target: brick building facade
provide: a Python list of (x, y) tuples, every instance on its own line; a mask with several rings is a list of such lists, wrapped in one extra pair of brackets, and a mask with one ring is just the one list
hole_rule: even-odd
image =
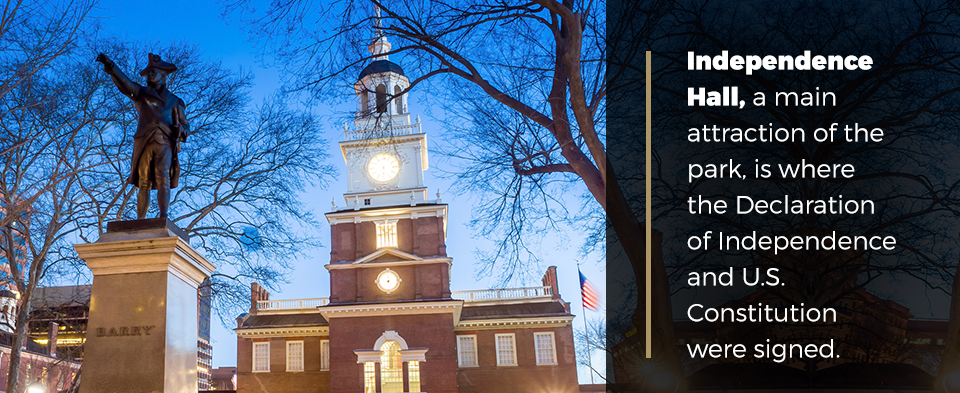
[(369, 49), (375, 58), (361, 73), (355, 88), (359, 105), (354, 131), (345, 131), (345, 140), (339, 143), (347, 168), (346, 206), (334, 206), (326, 216), (331, 229), (330, 260), (325, 266), (331, 275), (329, 298), (270, 300), (268, 292), (253, 283), (250, 312), (238, 318), (237, 391), (361, 393), (390, 392), (470, 393), (475, 392), (578, 392), (578, 385), (570, 305), (559, 296), (555, 267), (546, 270), (541, 287), (452, 292), (449, 284), (453, 259), (447, 255), (446, 232), (448, 206), (439, 197), (429, 201), (422, 172), (428, 169), (427, 138), (418, 119), (412, 122), (406, 106), (409, 83), (400, 66), (389, 61), (390, 42), (379, 33)]
[[(58, 392), (68, 389), (72, 386), (78, 375), (81, 366), (80, 362), (70, 358), (56, 352), (56, 347), (40, 345), (29, 339), (25, 341), (20, 357), (19, 376), (20, 386), (27, 386), (35, 382), (41, 382), (49, 392)], [(0, 392), (6, 385), (10, 366), (11, 346), (14, 335), (0, 331), (0, 384)]]

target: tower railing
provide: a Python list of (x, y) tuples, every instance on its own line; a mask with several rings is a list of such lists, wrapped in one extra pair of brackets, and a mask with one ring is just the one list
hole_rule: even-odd
[(262, 300), (257, 302), (257, 311), (276, 311), (299, 310), (314, 309), (321, 306), (325, 306), (330, 303), (328, 298), (309, 298), (305, 299), (268, 300)]
[(451, 292), (452, 299), (462, 300), (467, 303), (474, 302), (490, 302), (512, 300), (526, 300), (548, 298), (552, 298), (553, 294), (552, 286), (544, 286), (542, 287), (535, 287), (496, 289), (460, 291), (455, 291)]
[(381, 128), (356, 130), (344, 130), (344, 138), (349, 141), (379, 138), (385, 138), (399, 136), (412, 135), (422, 133), (422, 123), (418, 122), (409, 125), (385, 126)]

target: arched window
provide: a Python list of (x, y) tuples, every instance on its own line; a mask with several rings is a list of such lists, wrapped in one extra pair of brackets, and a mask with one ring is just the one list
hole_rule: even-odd
[(401, 93), (402, 89), (398, 86), (395, 86), (394, 91), (394, 98), (396, 105), (396, 113), (398, 114), (402, 114), (403, 112), (402, 96)]
[(386, 103), (387, 99), (386, 90), (386, 86), (383, 84), (379, 84), (376, 88), (376, 94), (377, 112), (382, 113), (386, 112), (387, 107)]
[(380, 348), (381, 356), (380, 360), (381, 368), (381, 393), (400, 393), (404, 392), (403, 381), (403, 369), (400, 351), (400, 346), (396, 341), (390, 340), (383, 343)]
[(362, 114), (366, 114), (370, 111), (369, 104), (368, 92), (365, 87), (361, 92), (360, 97), (361, 102), (360, 105), (361, 105), (360, 110)]

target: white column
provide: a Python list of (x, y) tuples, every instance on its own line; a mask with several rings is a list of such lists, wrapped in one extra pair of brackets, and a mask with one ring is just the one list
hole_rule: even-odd
[(423, 187), (424, 183), (422, 164), (421, 146), (419, 145), (414, 146), (416, 166), (417, 178), (417, 184), (419, 187)]

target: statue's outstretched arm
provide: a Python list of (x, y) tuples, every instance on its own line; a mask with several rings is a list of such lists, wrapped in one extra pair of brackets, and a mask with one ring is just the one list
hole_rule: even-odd
[(120, 92), (132, 99), (136, 100), (141, 88), (139, 84), (131, 81), (123, 72), (116, 68), (115, 63), (104, 54), (101, 53), (97, 55), (96, 61), (102, 63), (104, 67), (104, 71), (109, 75)]

